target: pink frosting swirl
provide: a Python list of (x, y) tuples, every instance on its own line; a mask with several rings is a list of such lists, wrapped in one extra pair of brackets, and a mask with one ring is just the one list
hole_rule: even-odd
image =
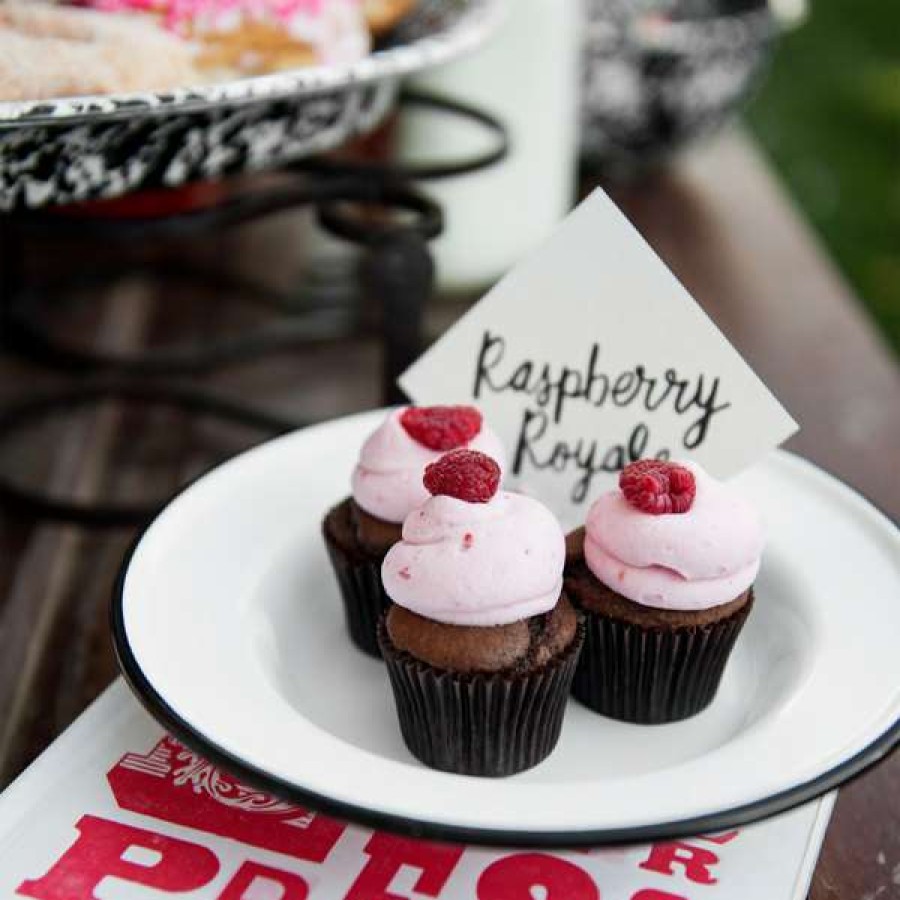
[(391, 548), (382, 564), (382, 578), (386, 592), (394, 602), (429, 619), (455, 625), (491, 626), (507, 624), (549, 611), (557, 604), (562, 588), (562, 576), (565, 559), (565, 539), (559, 523), (545, 506), (524, 495), (501, 491), (487, 503), (470, 503), (447, 496), (434, 496), (404, 520), (402, 541)]
[[(388, 522), (401, 523), (411, 511), (425, 503), (430, 496), (422, 481), (425, 467), (444, 455), (445, 451), (433, 450), (414, 440), (407, 432), (400, 422), (404, 407), (391, 412), (383, 423), (364, 443), (351, 479), (353, 498), (360, 507), (371, 515)], [(494, 432), (483, 423), (480, 431), (464, 448), (482, 452), (496, 460), (503, 470), (504, 451), (501, 442)]]
[(651, 515), (632, 507), (618, 490), (602, 495), (592, 505), (586, 521), (585, 560), (594, 575), (605, 584), (632, 601), (653, 607), (677, 610), (707, 609), (733, 600), (753, 584), (759, 568), (764, 536), (761, 520), (755, 509), (731, 487), (714, 479), (695, 463), (680, 461), (696, 476), (696, 495), (690, 510), (680, 514)]

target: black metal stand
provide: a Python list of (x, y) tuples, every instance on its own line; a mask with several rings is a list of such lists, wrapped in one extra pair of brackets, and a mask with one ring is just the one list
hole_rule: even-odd
[[(72, 345), (52, 333), (48, 299), (27, 285), (22, 266), (25, 240), (95, 241), (123, 245), (162, 239), (187, 241), (281, 212), (312, 205), (322, 226), (333, 235), (364, 247), (362, 270), (364, 294), (381, 303), (382, 391), (385, 402), (394, 403), (402, 399), (395, 379), (421, 352), (424, 309), (433, 289), (434, 267), (427, 243), (443, 229), (442, 210), (432, 201), (409, 186), (410, 180), (458, 176), (491, 166), (507, 154), (507, 138), (501, 122), (464, 104), (429, 95), (405, 93), (400, 100), (404, 107), (422, 106), (475, 122), (494, 136), (494, 146), (476, 158), (416, 166), (380, 165), (363, 161), (310, 160), (289, 167), (290, 184), (239, 195), (214, 205), (156, 218), (95, 218), (65, 214), (65, 210), (0, 218), (0, 339), (4, 350), (42, 366), (78, 376), (79, 383), (69, 389), (42, 396), (30, 396), (0, 412), (0, 442), (26, 426), (73, 408), (114, 399), (160, 403), (279, 434), (309, 423), (285, 419), (203, 389), (174, 382), (172, 377), (194, 375), (346, 333), (346, 319), (325, 308), (275, 319), (252, 333), (207, 341), (202, 348), (173, 345), (133, 354), (105, 353)], [(25, 488), (0, 472), (0, 500), (30, 515), (88, 526), (130, 525), (148, 519), (160, 505), (142, 506), (77, 503)], [(278, 307), (278, 298), (259, 296)], [(192, 273), (207, 279), (212, 273)]]

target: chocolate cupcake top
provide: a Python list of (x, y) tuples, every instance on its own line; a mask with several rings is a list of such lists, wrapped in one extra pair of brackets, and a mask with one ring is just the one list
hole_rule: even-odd
[(390, 607), (386, 617), (386, 626), (391, 642), (396, 649), (440, 669), (463, 672), (527, 671), (542, 667), (569, 647), (576, 636), (579, 617), (564, 595), (548, 613), (504, 625), (489, 627), (447, 625), (418, 615), (396, 604)]
[(353, 499), (359, 507), (372, 516), (387, 522), (401, 523), (412, 510), (422, 505), (430, 496), (422, 481), (425, 468), (450, 450), (465, 448), (481, 451), (499, 462), (505, 457), (499, 437), (484, 423), (480, 412), (472, 406), (433, 406), (429, 407), (406, 407), (392, 411), (381, 425), (364, 443), (351, 479)]
[(751, 586), (757, 575), (765, 537), (758, 512), (732, 487), (711, 477), (696, 463), (643, 460), (622, 470), (619, 489), (598, 497), (588, 513), (584, 546), (584, 558), (594, 576), (618, 593), (637, 603), (662, 609), (683, 610), (703, 610), (734, 600)]
[(424, 481), (433, 496), (405, 519), (401, 542), (390, 549), (381, 568), (385, 590), (395, 603), (427, 619), (452, 625), (479, 626), (502, 626), (550, 611), (560, 598), (566, 546), (562, 530), (551, 512), (536, 500), (512, 492), (497, 491), (500, 474), (497, 464), (480, 452), (455, 451), (427, 468)]

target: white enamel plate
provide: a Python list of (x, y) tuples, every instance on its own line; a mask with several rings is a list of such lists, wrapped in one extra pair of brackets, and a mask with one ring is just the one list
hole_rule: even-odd
[(319, 530), (324, 511), (348, 493), (349, 475), (361, 442), (384, 415), (379, 411), (310, 428), (262, 445), (221, 466), (180, 494), (145, 531), (125, 565), (112, 608), (113, 636), (126, 679), (151, 712), (178, 737), (243, 780), (311, 808), (378, 827), (455, 841), (544, 846), (651, 840), (730, 827), (779, 812), (834, 788), (888, 753), (900, 737), (900, 534), (893, 524), (847, 487), (806, 462), (780, 451), (739, 479), (765, 513), (771, 537), (756, 590), (757, 602), (728, 665), (720, 691), (708, 710), (682, 723), (647, 727), (609, 721), (570, 701), (560, 742), (550, 758), (531, 771), (506, 779), (478, 779), (430, 771), (410, 756), (401, 739), (384, 666), (354, 649), (346, 635), (339, 598)]

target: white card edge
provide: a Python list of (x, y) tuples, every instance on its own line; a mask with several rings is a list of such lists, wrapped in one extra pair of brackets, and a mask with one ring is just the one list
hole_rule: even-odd
[(819, 798), (816, 815), (808, 836), (805, 850), (799, 866), (792, 896), (792, 900), (806, 900), (819, 859), (826, 832), (831, 820), (832, 813), (838, 792), (836, 790)]
[[(115, 727), (118, 720), (133, 713), (136, 701), (119, 675), (61, 734), (0, 793), (0, 852), (22, 818), (32, 813), (41, 803), (44, 796), (52, 792), (61, 775), (70, 776), (75, 767), (67, 760), (64, 769), (58, 765), (61, 754), (77, 749), (92, 756), (97, 752), (99, 741)], [(98, 726), (102, 722), (102, 731)]]
[[(775, 393), (773, 389), (766, 383), (706, 309), (687, 288), (667, 263), (655, 250), (610, 195), (599, 186), (582, 198), (528, 255), (536, 253), (553, 240), (558, 232), (564, 227), (569, 215), (583, 205), (589, 202), (598, 194), (619, 214), (632, 233), (660, 263), (718, 335), (724, 343), (728, 345), (744, 364), (752, 377), (762, 388), (782, 414), (783, 418), (784, 433), (770, 450), (781, 447), (801, 430), (801, 426)], [(429, 357), (437, 344), (450, 337), (465, 321), (481, 302), (498, 289), (508, 276), (523, 260), (518, 260), (488, 288), (396, 378), (395, 385), (414, 403), (418, 403), (408, 385), (410, 374)]]

